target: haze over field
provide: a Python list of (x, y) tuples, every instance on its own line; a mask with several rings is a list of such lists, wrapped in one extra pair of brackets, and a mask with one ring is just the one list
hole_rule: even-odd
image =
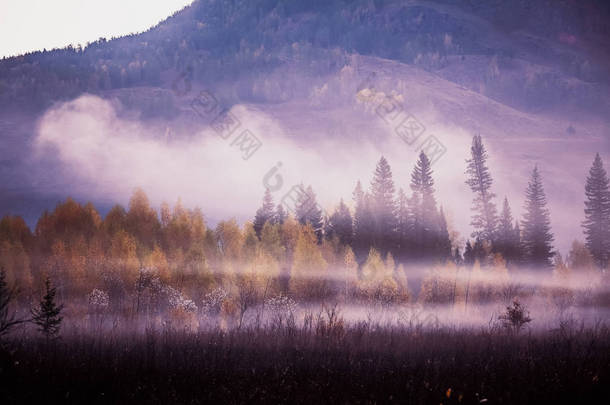
[(452, 404), (605, 403), (610, 375), (610, 5), (607, 0), (269, 0), (75, 1), (0, 0), (0, 63), (0, 397), (4, 403), (375, 403)]
[[(465, 5), (458, 2), (338, 1), (311, 5), (271, 2), (260, 9), (249, 4), (202, 1), (188, 7), (145, 33), (107, 42), (98, 41), (80, 51), (66, 50), (31, 54), (1, 61), (0, 86), (3, 170), (3, 211), (25, 215), (32, 227), (40, 212), (68, 195), (84, 201), (91, 199), (105, 209), (116, 201), (125, 203), (135, 187), (144, 187), (155, 205), (181, 197), (187, 206), (201, 206), (211, 224), (231, 215), (243, 221), (251, 218), (263, 193), (262, 177), (279, 162), (287, 187), (302, 182), (312, 185), (325, 209), (331, 212), (341, 197), (350, 204), (355, 181), (370, 182), (370, 171), (381, 154), (387, 157), (395, 173), (397, 186), (406, 190), (420, 141), (433, 134), (447, 150), (434, 167), (438, 194), (453, 227), (464, 238), (470, 234), (468, 209), (472, 200), (463, 176), (471, 136), (481, 133), (488, 147), (498, 201), (508, 194), (516, 217), (520, 217), (528, 174), (537, 163), (543, 174), (559, 251), (566, 251), (573, 239), (581, 236), (582, 184), (595, 152), (609, 160), (608, 77), (607, 7), (597, 1), (552, 5), (541, 2), (534, 13), (523, 4), (490, 7), (485, 3)], [(248, 161), (210, 128), (211, 121), (194, 113), (190, 105), (201, 89), (210, 90), (223, 108), (228, 108), (262, 141), (262, 147)], [(426, 128), (422, 138), (410, 146), (395, 134), (396, 123), (388, 123), (374, 111), (382, 101), (399, 102), (405, 114), (411, 114)], [(35, 85), (20, 82), (19, 72), (31, 72)], [(231, 22), (222, 13), (230, 8), (233, 14)], [(224, 204), (216, 204), (216, 196), (224, 196)], [(274, 193), (279, 201), (285, 190)]]

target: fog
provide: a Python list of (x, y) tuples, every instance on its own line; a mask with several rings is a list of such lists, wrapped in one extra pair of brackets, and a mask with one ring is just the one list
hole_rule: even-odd
[[(401, 187), (409, 194), (410, 176), (421, 146), (434, 137), (441, 150), (432, 158), (437, 202), (442, 204), (451, 229), (460, 233), (462, 246), (471, 233), (470, 220), (472, 194), (465, 182), (465, 169), (472, 136), (480, 133), (489, 153), (488, 165), (493, 177), (498, 211), (507, 195), (515, 218), (521, 218), (525, 189), (534, 165), (539, 165), (548, 199), (556, 248), (565, 254), (574, 239), (582, 239), (584, 182), (595, 153), (599, 152), (605, 161), (610, 161), (607, 124), (592, 116), (569, 113), (559, 115), (526, 113), (511, 108), (416, 68), (383, 59), (354, 56), (345, 67), (334, 73), (318, 76), (301, 67), (286, 67), (260, 77), (246, 78), (233, 84), (221, 83), (210, 88), (177, 84), (173, 97), (181, 113), (172, 120), (161, 119), (162, 110), (151, 116), (139, 112), (137, 100), (144, 105), (152, 102), (147, 92), (134, 91), (130, 109), (120, 102), (126, 97), (112, 93), (103, 98), (87, 95), (51, 108), (39, 120), (33, 145), (34, 161), (53, 161), (62, 172), (53, 179), (65, 194), (84, 200), (126, 203), (135, 186), (143, 188), (155, 205), (181, 198), (185, 206), (201, 206), (211, 225), (223, 219), (234, 217), (241, 221), (250, 220), (261, 201), (265, 187), (270, 187), (278, 204), (294, 184), (312, 185), (321, 206), (330, 213), (342, 197), (349, 205), (357, 179), (368, 189), (376, 163), (383, 154), (392, 167), (396, 192)], [(231, 106), (228, 111), (241, 125), (225, 139), (213, 130), (214, 119), (225, 106)], [(396, 129), (404, 117), (413, 117), (423, 129), (418, 138), (400, 138)], [(239, 148), (238, 136), (246, 130), (260, 141), (260, 146), (249, 155)], [(246, 89), (254, 93), (260, 101), (247, 103), (240, 95)], [(566, 137), (565, 128), (577, 127), (577, 133)], [(48, 170), (48, 164), (43, 164), (41, 172)]]

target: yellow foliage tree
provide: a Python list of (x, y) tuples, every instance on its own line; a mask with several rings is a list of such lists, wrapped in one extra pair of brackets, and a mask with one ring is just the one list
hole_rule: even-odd
[(298, 297), (306, 298), (322, 298), (326, 296), (327, 280), (327, 263), (322, 256), (318, 247), (316, 234), (310, 224), (301, 227), (294, 251), (293, 265), (291, 270), (290, 281), (290, 291)]
[(396, 301), (398, 294), (398, 285), (394, 278), (394, 271), (395, 263), (391, 254), (388, 255), (388, 260), (384, 263), (379, 253), (375, 248), (371, 248), (368, 256), (362, 268), (362, 277), (360, 281), (360, 289), (367, 298), (384, 303), (390, 303)]

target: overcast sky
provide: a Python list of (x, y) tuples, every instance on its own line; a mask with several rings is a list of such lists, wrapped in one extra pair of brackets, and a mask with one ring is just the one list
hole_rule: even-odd
[(107, 0), (103, 1), (93, 0), (0, 0), (0, 57), (20, 54), (31, 51), (80, 44), (84, 45), (101, 37), (108, 38), (145, 30), (192, 2), (194, 0)]

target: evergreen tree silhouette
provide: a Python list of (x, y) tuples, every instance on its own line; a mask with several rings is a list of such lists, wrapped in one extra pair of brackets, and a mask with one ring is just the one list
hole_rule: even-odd
[(353, 250), (358, 262), (361, 263), (365, 261), (372, 243), (372, 237), (374, 229), (374, 220), (371, 208), (370, 200), (370, 196), (363, 191), (360, 181), (358, 181), (353, 193), (353, 197), (355, 204), (355, 209), (353, 225), (354, 234), (353, 245)]
[(435, 243), (438, 236), (439, 229), (438, 216), (434, 194), (434, 182), (432, 175), (431, 163), (423, 151), (422, 151), (412, 172), (410, 185), (413, 195), (411, 202), (411, 208), (413, 215), (413, 234), (415, 242), (414, 251), (419, 253), (418, 256), (428, 259), (432, 257), (435, 247)]
[(529, 265), (536, 268), (550, 268), (552, 265), (551, 259), (554, 255), (552, 243), (554, 238), (551, 232), (550, 219), (550, 215), (546, 206), (547, 202), (538, 168), (535, 166), (529, 183), (526, 192), (525, 212), (523, 222), (522, 241), (524, 260), (525, 264)]
[(505, 197), (501, 214), (498, 223), (498, 227), (496, 236), (496, 240), (494, 244), (494, 249), (501, 254), (507, 263), (514, 263), (516, 258), (519, 240), (515, 240), (515, 230), (513, 226), (513, 218), (511, 209), (507, 198)]
[(32, 321), (38, 326), (38, 330), (44, 335), (47, 341), (54, 338), (58, 335), (63, 318), (61, 314), (64, 304), (57, 306), (55, 302), (56, 288), (51, 286), (49, 278), (45, 279), (45, 294), (37, 308), (31, 309)]
[(288, 215), (282, 204), (278, 204), (276, 208), (276, 214), (274, 219), (274, 223), (276, 223), (282, 225), (286, 219)]
[(436, 252), (437, 258), (444, 262), (450, 259), (452, 255), (451, 242), (448, 230), (447, 223), (442, 207), (441, 206), (439, 217), (439, 230), (437, 242), (437, 247)]
[(331, 240), (335, 235), (339, 240), (342, 245), (351, 245), (353, 240), (353, 223), (351, 214), (347, 206), (341, 198), (339, 205), (331, 216), (328, 221), (327, 230), (324, 235)]
[(255, 217), (253, 221), (253, 227), (257, 237), (260, 239), (262, 229), (266, 222), (274, 222), (275, 219), (274, 204), (272, 195), (269, 189), (265, 189), (262, 206), (257, 210)]
[(493, 242), (496, 229), (497, 219), (496, 207), (492, 200), (496, 197), (491, 191), (493, 181), (486, 163), (488, 156), (480, 135), (475, 135), (472, 140), (471, 153), (471, 158), (467, 160), (467, 168), (466, 173), (468, 176), (466, 183), (475, 195), (472, 209), (474, 213), (472, 219), (471, 224), (474, 228), (473, 237), (479, 237), (486, 241)]
[(324, 223), (322, 211), (318, 205), (316, 200), (316, 196), (311, 186), (308, 186), (304, 193), (299, 197), (296, 208), (296, 216), (299, 222), (303, 225), (310, 224), (316, 236), (319, 243), (321, 243), (323, 234)]
[(582, 225), (586, 238), (586, 245), (598, 266), (603, 269), (607, 267), (610, 257), (610, 197), (609, 180), (600, 155), (597, 153), (586, 181), (585, 190), (586, 199), (584, 211), (585, 213), (585, 219)]
[(389, 252), (394, 251), (397, 243), (396, 232), (397, 225), (396, 212), (396, 203), (394, 197), (395, 189), (390, 166), (385, 158), (382, 156), (377, 164), (371, 184), (371, 199), (375, 226), (373, 236), (374, 245), (383, 257)]
[(475, 261), (474, 251), (471, 243), (469, 239), (465, 246), (464, 256), (463, 254), (464, 263), (469, 266), (473, 265)]

